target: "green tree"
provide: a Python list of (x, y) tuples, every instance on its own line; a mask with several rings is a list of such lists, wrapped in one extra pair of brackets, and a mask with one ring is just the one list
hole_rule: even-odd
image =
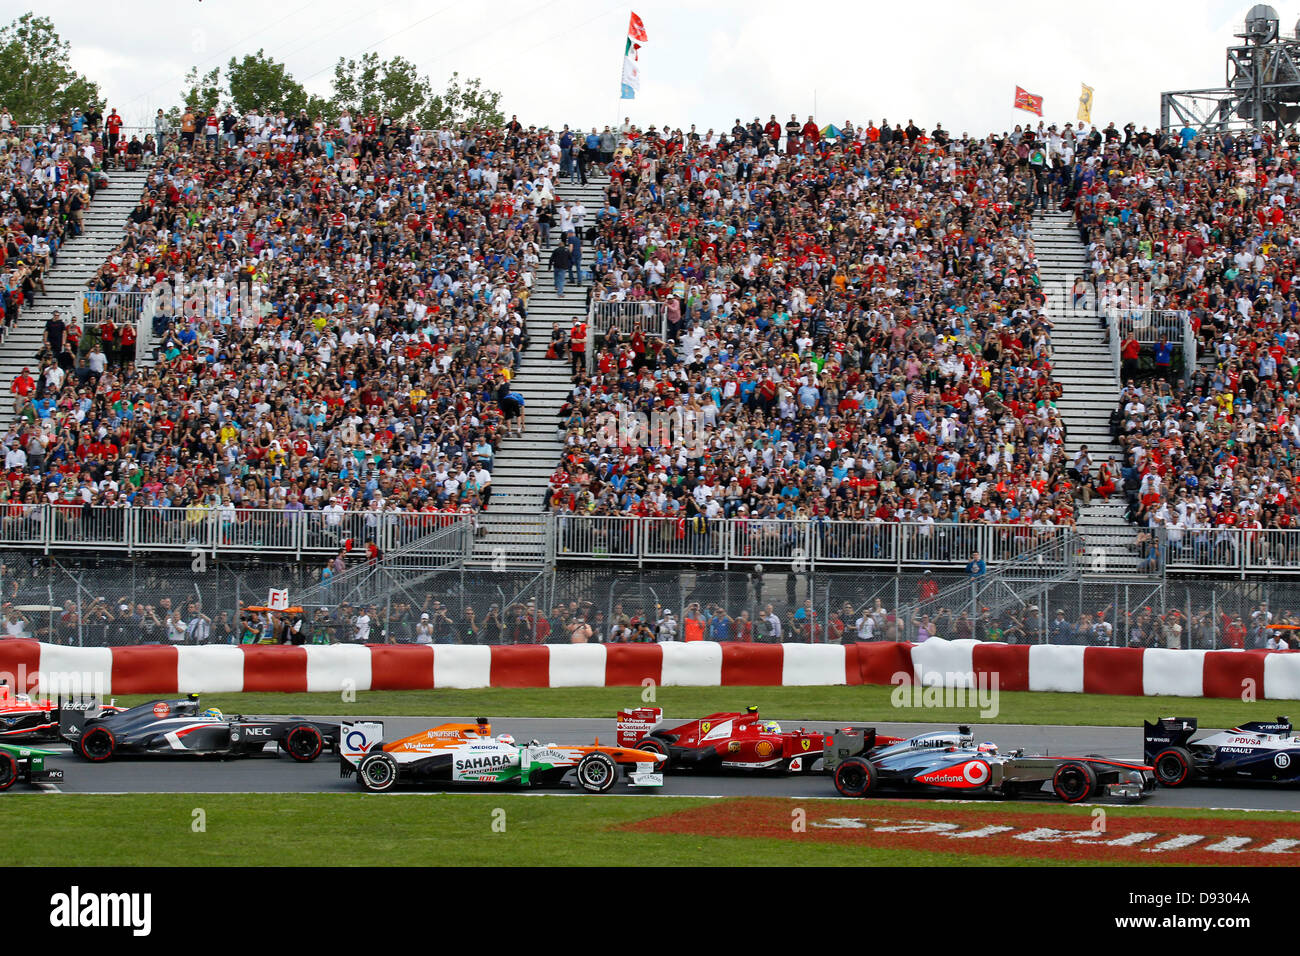
[(242, 114), (251, 111), (270, 112), (282, 110), (296, 112), (309, 106), (310, 98), (303, 87), (287, 71), (285, 66), (266, 56), (260, 48), (256, 54), (244, 56), (241, 61), (232, 57), (227, 66), (226, 77), (230, 99), (237, 111)]
[(0, 30), (0, 101), (20, 124), (39, 123), (51, 120), (78, 107), (85, 110), (93, 105), (102, 110), (105, 104), (96, 83), (77, 73), (70, 67), (69, 44), (61, 40), (49, 18), (28, 12)]
[(191, 67), (184, 80), (184, 86), (182, 94), (182, 105), (205, 109), (220, 105), (223, 98), (219, 66), (201, 75), (196, 67)]
[(219, 66), (201, 75), (196, 65), (188, 71), (183, 81), (183, 88), (180, 94), (180, 105), (172, 107), (165, 115), (171, 126), (178, 126), (187, 106), (198, 110), (204, 110), (220, 104), (223, 98)]
[(412, 62), (399, 55), (382, 62), (374, 51), (364, 54), (360, 61), (339, 59), (334, 68), (334, 108), (340, 113), (345, 110), (361, 115), (372, 113), (379, 115), (386, 114), (401, 122), (418, 116), (431, 95), (428, 79), (420, 75)]
[(458, 72), (453, 72), (445, 90), (441, 93), (430, 97), (419, 117), (420, 125), (425, 128), (440, 128), (452, 125), (487, 126), (498, 126), (504, 123), (504, 116), (499, 107), (501, 96), (499, 92), (483, 89), (479, 78), (467, 79), (462, 86)]

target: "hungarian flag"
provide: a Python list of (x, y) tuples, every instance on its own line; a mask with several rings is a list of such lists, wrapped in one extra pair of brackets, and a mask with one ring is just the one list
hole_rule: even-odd
[(646, 43), (648, 39), (643, 22), (635, 12), (631, 12), (627, 34), (630, 39), (640, 44)]
[(1031, 112), (1042, 118), (1043, 97), (1039, 95), (1032, 94), (1017, 86), (1015, 92), (1015, 97), (1014, 108)]

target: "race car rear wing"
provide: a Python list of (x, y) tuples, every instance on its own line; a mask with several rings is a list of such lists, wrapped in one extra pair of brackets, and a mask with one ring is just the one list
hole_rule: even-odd
[(1149, 764), (1159, 752), (1172, 746), (1185, 746), (1197, 729), (1198, 723), (1196, 718), (1165, 717), (1159, 719), (1156, 723), (1144, 722), (1144, 760)]
[(617, 745), (621, 747), (635, 747), (637, 743), (649, 735), (662, 720), (663, 710), (656, 707), (644, 707), (628, 710), (620, 710), (617, 714), (616, 739)]
[(384, 733), (384, 724), (380, 722), (361, 722), (353, 723), (343, 722), (340, 728), (337, 748), (340, 760), (340, 776), (350, 776), (368, 753), (377, 748), (382, 748)]
[(100, 700), (96, 698), (85, 698), (73, 700), (62, 701), (59, 706), (59, 737), (72, 743), (78, 741), (83, 733), (85, 721), (98, 717), (103, 710)]
[(825, 770), (829, 771), (847, 758), (868, 753), (876, 747), (877, 737), (875, 728), (850, 728), (837, 730), (827, 736), (823, 757)]

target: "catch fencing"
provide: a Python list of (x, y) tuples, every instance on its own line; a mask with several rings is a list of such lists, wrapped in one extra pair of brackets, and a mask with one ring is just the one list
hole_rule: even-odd
[(404, 561), (353, 559), (346, 573), (322, 583), (323, 561), (265, 562), (112, 561), (66, 555), (43, 557), (7, 552), (0, 556), (0, 627), (6, 635), (36, 637), (49, 643), (93, 646), (259, 642), (276, 638), (267, 631), (267, 615), (246, 609), (267, 603), (270, 589), (287, 589), (306, 643), (546, 644), (607, 641), (710, 640), (764, 643), (838, 643), (970, 638), (1011, 643), (1216, 649), (1266, 647), (1270, 639), (1300, 633), (1300, 583), (1282, 579), (1181, 581), (990, 575), (988, 588), (960, 571), (820, 570), (731, 570), (684, 567), (639, 571), (612, 565), (533, 572), (465, 568), (463, 564), (420, 569)]
[(772, 564), (796, 567), (883, 565), (898, 568), (931, 565), (966, 565), (978, 555), (987, 565), (1021, 561), (1031, 554), (1038, 565), (1068, 566), (1073, 564), (1082, 542), (1072, 529), (1048, 525), (1008, 525), (729, 518), (720, 519), (582, 515), (557, 513), (551, 516), (555, 524), (556, 561), (652, 564), (677, 562), (724, 567)]

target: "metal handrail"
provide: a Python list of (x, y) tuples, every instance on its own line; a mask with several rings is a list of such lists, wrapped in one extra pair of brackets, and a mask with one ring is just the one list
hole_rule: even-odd
[[(349, 540), (359, 547), (374, 540), (386, 554), (406, 548), (424, 555), (430, 563), (444, 557), (448, 562), (463, 560), (476, 523), (473, 515), (439, 515), (417, 512), (345, 512), (341, 517), (319, 510), (263, 509), (201, 505), (182, 507), (94, 506), (75, 501), (47, 503), (0, 503), (0, 546), (45, 552), (68, 550), (134, 554), (187, 553), (194, 557), (251, 554), (301, 557), (333, 554)], [(455, 531), (444, 536), (417, 532), (421, 521), (435, 521)]]
[(665, 517), (549, 513), (556, 561), (651, 563), (687, 563), (728, 567), (760, 564), (805, 569), (868, 565), (893, 567), (964, 566), (976, 550), (990, 563), (1017, 560), (1027, 553), (1047, 557), (1055, 549), (1061, 563), (1075, 564), (1074, 548), (1062, 545), (1068, 535), (1072, 541), (1078, 536), (1066, 526), (1035, 527), (1021, 524), (930, 523), (732, 518), (705, 520)]

